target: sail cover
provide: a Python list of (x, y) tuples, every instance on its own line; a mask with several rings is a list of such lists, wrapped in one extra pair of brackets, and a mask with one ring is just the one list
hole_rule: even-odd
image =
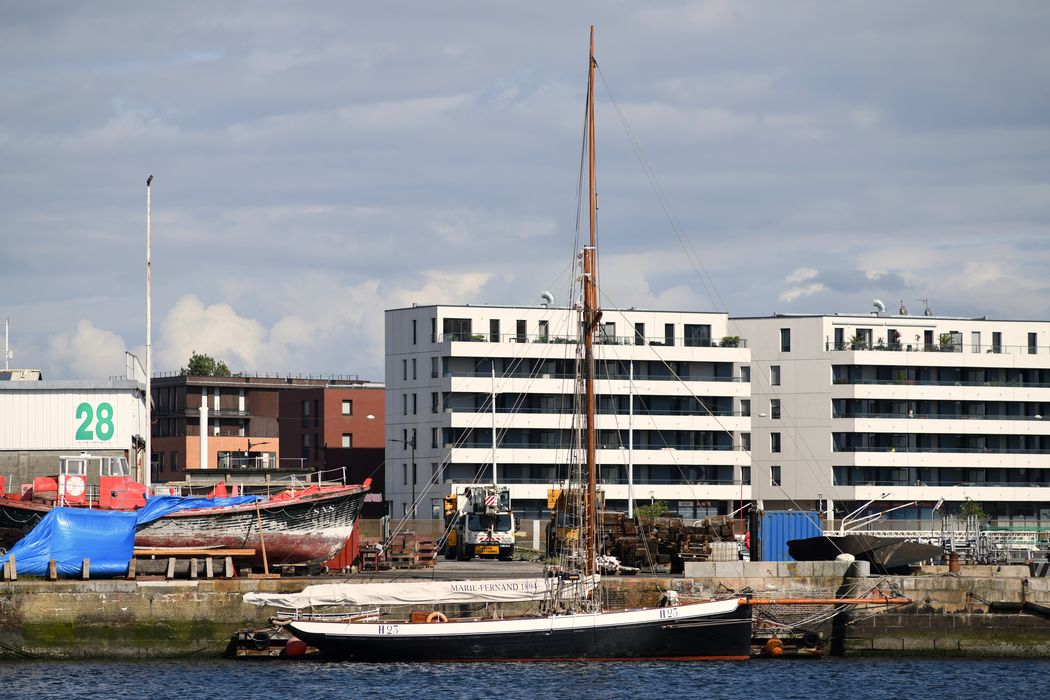
[[(410, 605), (462, 603), (539, 601), (554, 596), (559, 583), (557, 578), (529, 578), (525, 579), (501, 579), (462, 581), (434, 581), (399, 583), (337, 584), (324, 584), (308, 586), (298, 593), (283, 594), (248, 592), (243, 598), (246, 603), (288, 609), (303, 609), (312, 607), (338, 605)], [(563, 599), (579, 593), (573, 583), (563, 582), (558, 593)], [(594, 575), (589, 582), (580, 580), (584, 592), (592, 591), (599, 577)]]

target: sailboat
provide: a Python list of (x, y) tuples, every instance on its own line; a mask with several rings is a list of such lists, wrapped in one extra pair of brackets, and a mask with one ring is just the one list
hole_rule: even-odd
[(601, 597), (592, 587), (600, 584), (597, 565), (597, 514), (594, 338), (601, 321), (597, 289), (594, 80), (595, 75), (594, 30), (591, 26), (589, 55), (587, 117), (589, 164), (590, 239), (580, 255), (583, 282), (580, 326), (582, 338), (581, 385), (585, 419), (585, 484), (581, 484), (584, 534), (576, 540), (583, 551), (566, 561), (579, 563), (582, 570), (551, 574), (547, 587), (552, 593), (539, 616), (496, 619), (449, 619), (437, 612), (420, 621), (390, 622), (371, 615), (340, 621), (302, 618), (289, 621), (286, 629), (328, 657), (364, 661), (539, 660), (698, 659), (744, 660), (750, 656), (752, 610), (746, 597), (681, 604), (672, 596), (664, 597), (662, 607), (615, 610), (603, 609)]

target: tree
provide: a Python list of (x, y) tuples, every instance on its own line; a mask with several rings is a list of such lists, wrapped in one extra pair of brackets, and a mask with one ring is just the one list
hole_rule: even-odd
[(635, 508), (637, 514), (641, 517), (653, 518), (658, 517), (667, 511), (667, 503), (664, 501), (656, 501), (652, 503), (644, 505), (640, 505)]
[(180, 374), (184, 376), (209, 376), (228, 377), (232, 374), (224, 361), (217, 361), (209, 355), (200, 353), (193, 351), (186, 367), (181, 368)]

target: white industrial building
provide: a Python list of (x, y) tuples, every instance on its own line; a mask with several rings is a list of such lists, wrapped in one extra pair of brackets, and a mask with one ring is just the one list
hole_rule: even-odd
[[(140, 459), (147, 428), (144, 383), (134, 379), (86, 380), (21, 380), (14, 376), (0, 381), (0, 475), (5, 476), (6, 491), (17, 491), (21, 483), (29, 483), (34, 477), (58, 474), (59, 456), (78, 455), (82, 452), (103, 456), (126, 456), (133, 466)], [(89, 483), (97, 483), (98, 474), (89, 475)]]
[(1050, 517), (1050, 323), (887, 314), (879, 302), (871, 315), (775, 315), (771, 317), (732, 319), (732, 327), (748, 339), (751, 353), (753, 495), (766, 509), (818, 507), (835, 519), (872, 500), (868, 510), (883, 510), (914, 501), (918, 504), (888, 514), (886, 520), (900, 528), (935, 524), (942, 507), (955, 511), (967, 499), (979, 504), (997, 525), (1031, 526)]
[[(538, 517), (548, 509), (548, 490), (559, 485), (572, 458), (569, 447), (572, 437), (579, 320), (577, 311), (564, 308), (441, 305), (395, 309), (386, 311), (386, 488), (396, 517), (415, 512), (418, 518), (436, 517), (441, 497), (459, 484), (494, 482), (511, 486), (514, 510), (524, 517)], [(596, 343), (599, 445), (597, 454), (607, 508), (629, 510), (629, 495), (635, 505), (661, 499), (687, 517), (732, 512), (751, 498), (746, 438), (750, 429), (748, 365), (751, 359), (745, 342), (727, 333), (727, 314), (633, 310), (604, 312), (600, 340)]]

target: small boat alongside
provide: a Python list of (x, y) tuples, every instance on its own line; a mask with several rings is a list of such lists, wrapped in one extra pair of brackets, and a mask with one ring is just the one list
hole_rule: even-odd
[[(188, 508), (175, 510), (138, 525), (134, 545), (147, 548), (255, 549), (257, 553), (247, 564), (255, 566), (264, 564), (264, 552), (269, 565), (311, 564), (327, 561), (342, 548), (352, 533), (371, 482), (358, 485), (312, 485), (284, 490), (268, 498), (243, 496), (227, 499), (225, 488), (213, 490), (214, 497), (195, 498)], [(140, 511), (159, 499), (178, 500), (173, 496), (149, 496), (145, 487), (131, 478), (126, 458), (83, 454), (59, 458), (59, 474), (53, 477), (38, 477), (19, 494), (4, 494), (0, 499), (0, 548), (9, 549), (29, 532), (56, 506), (116, 512)], [(87, 487), (88, 472), (97, 468), (100, 486), (97, 494)]]

